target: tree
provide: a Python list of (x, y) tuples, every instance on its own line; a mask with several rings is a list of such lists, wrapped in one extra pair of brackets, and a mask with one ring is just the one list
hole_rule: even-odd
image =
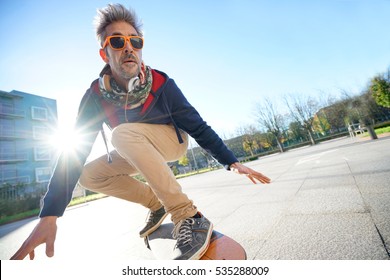
[(262, 127), (268, 132), (272, 134), (275, 138), (278, 147), (280, 152), (284, 152), (284, 148), (282, 144), (283, 142), (283, 131), (285, 124), (285, 118), (278, 112), (276, 107), (267, 97), (262, 103), (258, 103), (256, 113), (258, 121), (261, 127)]
[(252, 157), (254, 154), (255, 150), (257, 150), (260, 146), (257, 135), (259, 133), (253, 125), (246, 125), (248, 126), (243, 126), (239, 127), (237, 131), (240, 135), (241, 136), (242, 146), (245, 152), (249, 153)]
[(187, 156), (188, 155), (184, 155), (178, 160), (178, 164), (183, 166), (187, 166), (189, 164), (189, 160)]
[(273, 147), (274, 145), (275, 136), (269, 132), (265, 132), (267, 133), (261, 133), (259, 139), (261, 146), (265, 148), (265, 149), (269, 149)]
[(348, 120), (349, 109), (348, 106), (348, 101), (345, 99), (340, 99), (342, 100), (334, 101), (326, 107), (321, 109), (320, 111), (322, 111), (326, 114), (326, 118), (330, 126), (331, 133), (332, 132), (339, 131), (343, 131), (346, 127), (349, 121)]
[(300, 96), (296, 95), (291, 95), (291, 94), (284, 97), (285, 102), (290, 111), (291, 115), (295, 120), (301, 124), (308, 134), (310, 140), (313, 145), (316, 144), (313, 135), (313, 126), (314, 116), (316, 112), (317, 112), (319, 108), (318, 104), (316, 100), (309, 96), (306, 97), (301, 95)]
[(389, 68), (387, 76), (387, 80), (384, 75), (378, 75), (376, 76), (371, 80), (370, 91), (377, 104), (387, 108), (390, 108), (390, 70)]
[(326, 135), (330, 129), (330, 125), (328, 121), (323, 112), (323, 111), (320, 110), (314, 117), (313, 122), (313, 131), (317, 132), (323, 135)]
[(320, 110), (315, 114), (314, 123), (314, 128), (316, 132), (323, 134), (345, 131), (347, 125), (346, 122), (346, 117), (348, 113), (347, 102), (344, 100), (338, 100), (331, 95), (324, 92), (318, 97)]
[(300, 123), (301, 122), (293, 121), (289, 123), (288, 136), (290, 140), (297, 142), (302, 142), (307, 140), (307, 136), (304, 129)]
[(377, 139), (377, 136), (373, 127), (378, 114), (378, 106), (374, 100), (372, 95), (368, 91), (357, 96), (350, 97), (347, 99), (349, 106), (349, 112), (348, 116), (349, 122), (354, 123), (358, 122), (361, 127), (365, 127), (368, 131), (372, 139)]
[(245, 151), (250, 153), (251, 157), (252, 156), (254, 155), (254, 151), (256, 148), (257, 150), (259, 146), (257, 142), (253, 137), (253, 135), (244, 135), (243, 138), (243, 147)]

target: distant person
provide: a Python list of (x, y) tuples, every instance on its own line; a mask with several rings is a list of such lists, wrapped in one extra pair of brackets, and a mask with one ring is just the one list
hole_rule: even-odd
[(348, 127), (348, 131), (351, 138), (355, 137), (354, 130), (353, 131), (353, 126), (350, 124)]
[[(196, 140), (199, 145), (210, 153), (227, 169), (247, 176), (252, 182), (271, 183), (269, 178), (241, 164), (219, 137), (186, 99), (174, 81), (165, 74), (146, 65), (142, 59), (142, 50), (144, 42), (141, 26), (134, 12), (119, 4), (111, 4), (99, 11), (96, 20), (96, 33), (101, 46), (100, 55), (106, 64), (100, 74), (82, 98), (75, 127), (83, 140), (74, 154), (61, 154), (52, 175), (40, 214), (40, 221), (27, 239), (11, 259), (24, 259), (28, 254), (34, 259), (34, 249), (42, 243), (46, 243), (46, 255), (50, 257), (54, 255), (54, 245), (57, 230), (56, 221), (58, 217), (62, 216), (72, 196), (72, 192), (77, 182), (87, 189), (140, 204), (150, 209), (149, 218), (145, 226), (140, 232), (141, 237), (147, 236), (159, 227), (166, 216), (170, 213), (172, 221), (175, 225), (174, 236), (177, 240), (174, 253), (176, 259), (199, 259), (208, 247), (213, 227), (212, 223), (201, 213), (183, 191), (167, 163), (178, 159), (187, 152), (188, 134)], [(112, 143), (115, 150), (95, 160), (85, 165), (85, 162), (104, 122), (112, 129)], [(130, 176), (140, 173), (148, 184), (141, 182)]]

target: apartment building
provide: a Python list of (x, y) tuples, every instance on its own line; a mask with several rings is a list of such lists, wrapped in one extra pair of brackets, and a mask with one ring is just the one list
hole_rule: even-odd
[(57, 107), (56, 100), (18, 91), (5, 92), (0, 90), (0, 188), (6, 186), (23, 184), (30, 186), (32, 192), (34, 187), (40, 184), (45, 184), (49, 181), (52, 171), (55, 150), (48, 141), (51, 136), (57, 127)]

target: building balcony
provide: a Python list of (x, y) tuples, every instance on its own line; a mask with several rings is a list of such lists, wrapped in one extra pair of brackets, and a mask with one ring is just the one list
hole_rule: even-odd
[(16, 152), (14, 153), (0, 153), (0, 163), (13, 163), (17, 162), (26, 161), (28, 160), (28, 153), (26, 152)]
[(1, 126), (0, 127), (0, 140), (10, 140), (25, 139), (27, 138), (26, 133), (25, 131), (17, 130), (10, 130)]
[(24, 118), (25, 116), (26, 115), (24, 110), (11, 106), (7, 106), (3, 104), (0, 104), (0, 116), (2, 116), (10, 118)]

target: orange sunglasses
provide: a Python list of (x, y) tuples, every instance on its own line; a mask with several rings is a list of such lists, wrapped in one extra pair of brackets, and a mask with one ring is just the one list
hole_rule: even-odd
[(104, 48), (108, 45), (114, 50), (121, 50), (125, 48), (126, 42), (127, 41), (129, 41), (132, 47), (135, 49), (139, 50), (143, 48), (143, 46), (144, 42), (142, 37), (138, 36), (130, 36), (118, 35), (114, 35), (112, 36), (108, 36), (105, 41), (103, 45), (103, 49)]

